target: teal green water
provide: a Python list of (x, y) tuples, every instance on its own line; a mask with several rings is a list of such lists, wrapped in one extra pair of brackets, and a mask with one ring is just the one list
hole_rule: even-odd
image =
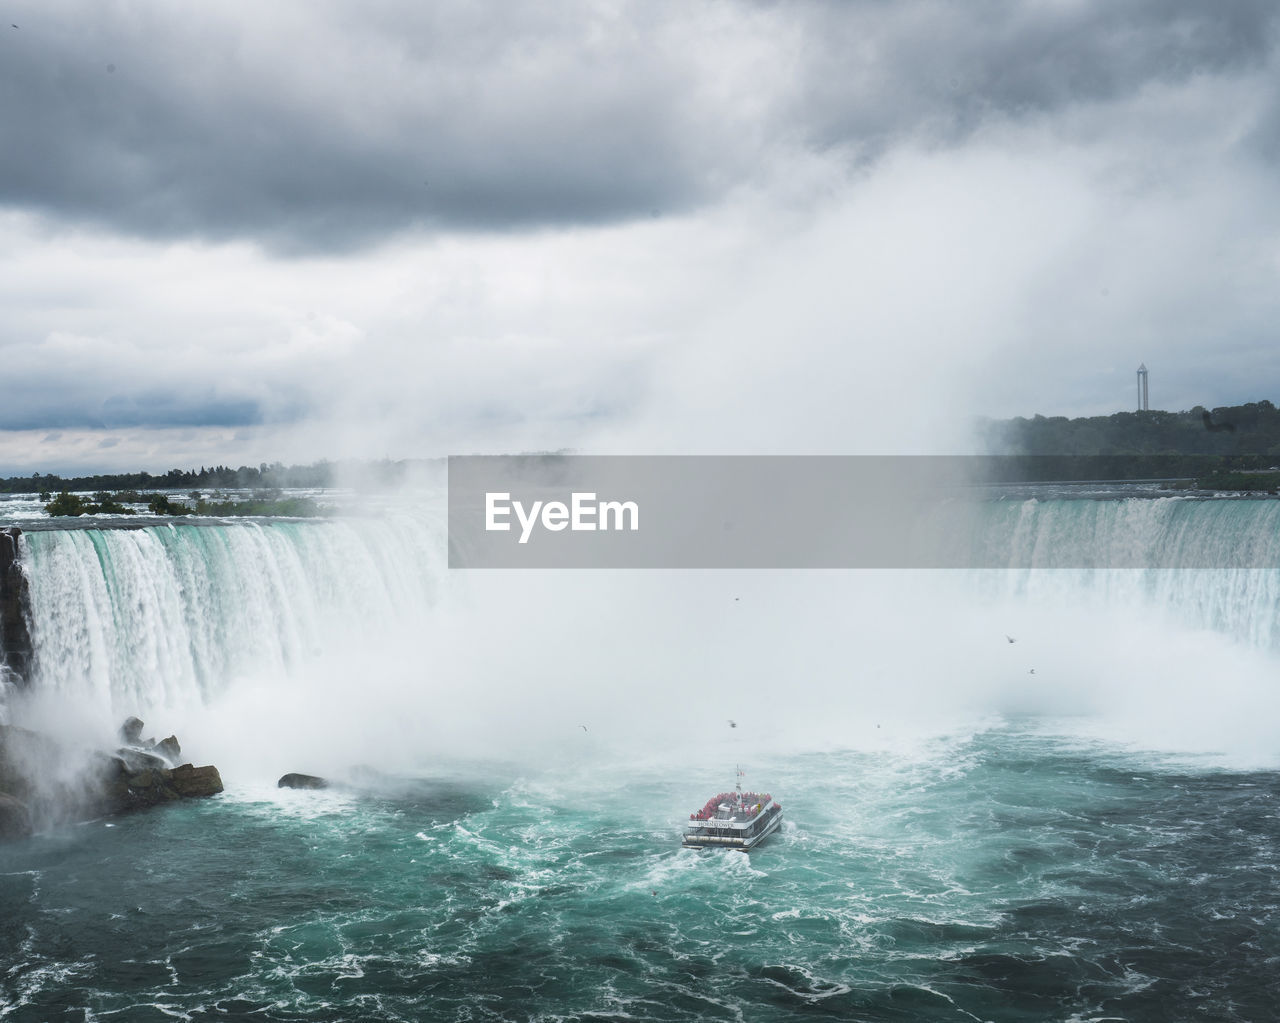
[[(228, 791), (213, 800), (59, 830), (0, 848), (0, 1021), (661, 1020), (1143, 1021), (1276, 1019), (1280, 997), (1280, 776), (1043, 734), (1032, 719), (933, 742), (894, 738), (895, 719), (919, 731), (991, 714), (1075, 714), (1078, 728), (1170, 749), (1219, 749), (1273, 763), (1280, 570), (1254, 568), (1257, 545), (1275, 544), (1275, 503), (1162, 501), (1027, 501), (991, 509), (991, 543), (1016, 553), (1100, 537), (1123, 551), (1172, 543), (1190, 559), (1238, 553), (1214, 571), (1012, 571), (949, 577), (938, 591), (892, 579), (699, 578), (490, 582), (447, 574), (439, 528), (400, 513), (365, 521), (24, 535), (37, 663), (33, 687), (60, 727), (74, 709), (107, 729), (131, 712), (180, 733), (192, 756), (227, 768)], [(752, 855), (679, 849), (681, 822), (732, 781), (739, 754), (751, 788), (770, 791), (785, 807), (785, 828)], [(306, 770), (322, 752), (402, 764), (420, 746), (440, 753), (413, 775), (344, 791), (281, 792), (255, 763), (278, 761)], [(537, 739), (521, 764), (460, 765), (444, 750), (507, 749), (525, 735)], [(656, 748), (649, 736), (689, 750), (607, 767), (569, 759)], [(760, 707), (765, 743), (753, 741), (739, 706)], [(566, 721), (591, 723), (576, 747), (556, 740)], [(732, 713), (744, 725), (730, 736), (706, 730)], [(894, 751), (837, 751), (872, 740)]]
[(1280, 774), (1233, 772), (1000, 728), (899, 753), (815, 753), (752, 763), (752, 785), (767, 786), (785, 807), (786, 828), (754, 854), (679, 850), (680, 821), (725, 779), (687, 776), (678, 763), (611, 769), (556, 768), (517, 776), (497, 767), (379, 785), (360, 792), (296, 792), (236, 784), (217, 799), (76, 827), (0, 849), (0, 1018), (8, 1020), (1163, 1020), (1273, 1019), (1280, 994)]

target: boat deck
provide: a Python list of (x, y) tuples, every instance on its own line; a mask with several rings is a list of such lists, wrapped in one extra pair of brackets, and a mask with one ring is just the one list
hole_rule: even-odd
[(691, 815), (681, 844), (687, 848), (722, 847), (749, 850), (781, 825), (782, 809), (767, 793), (722, 793), (708, 801), (702, 810)]

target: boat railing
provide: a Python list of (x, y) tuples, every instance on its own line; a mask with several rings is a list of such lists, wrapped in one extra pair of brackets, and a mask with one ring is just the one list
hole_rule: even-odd
[[(690, 814), (690, 820), (697, 822), (720, 820), (725, 821), (734, 820), (749, 821), (759, 814), (768, 810), (773, 804), (772, 797), (768, 794), (744, 793), (741, 804), (737, 800), (737, 794), (722, 793), (708, 801), (702, 810)], [(727, 816), (722, 816), (721, 807), (727, 804), (730, 808)]]

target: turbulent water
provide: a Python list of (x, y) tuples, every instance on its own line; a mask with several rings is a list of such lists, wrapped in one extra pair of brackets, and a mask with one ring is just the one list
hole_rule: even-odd
[[(443, 566), (442, 533), (422, 517), (25, 534), (39, 689), (112, 715), (131, 710), (263, 716), (279, 741), (233, 744), (226, 729), (199, 738), (229, 782), (219, 798), (61, 830), (0, 848), (0, 1020), (504, 1020), (1255, 1020), (1273, 1018), (1280, 993), (1280, 774), (1276, 770), (1277, 573), (1249, 561), (1276, 503), (1145, 500), (1102, 511), (1050, 500), (992, 508), (992, 533), (1006, 538), (1011, 513), (1022, 523), (1014, 546), (1101, 528), (1128, 539), (1132, 532), (1223, 552), (1221, 569), (951, 573), (943, 587), (881, 576), (688, 578), (640, 577), (622, 611), (603, 598), (629, 592), (604, 576), (543, 588), (540, 574), (496, 578), (461, 595)], [(279, 791), (270, 752), (317, 728), (322, 686), (352, 709), (324, 735), (330, 748), (360, 732), (359, 705), (420, 689), (421, 703), (392, 703), (397, 757), (376, 746), (344, 789)], [(784, 805), (784, 829), (751, 854), (680, 850), (680, 821), (729, 784), (735, 760)], [(480, 724), (461, 753), (411, 739), (469, 709)], [(555, 733), (518, 751), (507, 741), (551, 728)], [(447, 657), (438, 637), (457, 634), (465, 657)], [(1183, 727), (1152, 734), (1144, 725), (1176, 717)]]
[(911, 754), (799, 754), (758, 765), (784, 801), (785, 830), (753, 854), (680, 850), (676, 820), (724, 779), (691, 777), (668, 767), (544, 773), (513, 780), (428, 781), (365, 796), (235, 788), (216, 801), (92, 825), (0, 851), (0, 939), (9, 951), (0, 989), (10, 1019), (721, 1020), (1256, 1020), (1272, 1018), (1280, 989), (1279, 829), (1276, 775), (1199, 769), (996, 729), (969, 740), (937, 741)]

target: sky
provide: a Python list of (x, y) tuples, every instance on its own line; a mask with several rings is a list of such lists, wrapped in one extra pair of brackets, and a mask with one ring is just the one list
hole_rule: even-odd
[(970, 450), (976, 417), (1107, 414), (1136, 406), (1135, 368), (1147, 364), (1153, 408), (1215, 407), (1280, 396), (1280, 174), (1280, 11), (1271, 2), (894, 0), (465, 2), (284, 0), (193, 5), (147, 0), (77, 4), (4, 0), (0, 42), (0, 473), (102, 471), (537, 450), (663, 454), (955, 453)]

